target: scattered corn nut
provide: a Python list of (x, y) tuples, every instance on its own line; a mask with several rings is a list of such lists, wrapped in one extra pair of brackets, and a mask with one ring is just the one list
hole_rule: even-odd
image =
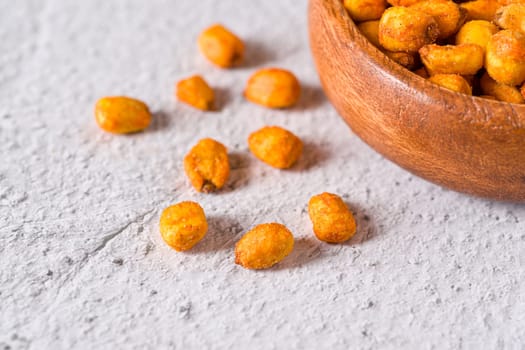
[(189, 152), (184, 159), (184, 168), (187, 175), (194, 188), (200, 192), (208, 193), (222, 188), (228, 179), (230, 169), (226, 147), (220, 143), (210, 138), (206, 138), (199, 141)]
[(198, 45), (202, 53), (209, 61), (222, 68), (228, 68), (241, 63), (244, 57), (244, 44), (237, 36), (220, 24), (216, 24), (202, 31), (198, 39)]
[(308, 212), (313, 225), (313, 230), (316, 236), (319, 240), (331, 243), (341, 243), (353, 237), (356, 232), (356, 223), (353, 215), (339, 196), (335, 194), (326, 192), (312, 197), (309, 202), (308, 207)]
[(250, 134), (248, 140), (249, 148), (256, 157), (266, 163), (276, 168), (284, 169), (292, 166), (301, 155), (303, 147), (302, 141), (295, 135), (289, 131), (277, 126), (266, 126)]
[(276, 223), (259, 224), (244, 235), (237, 243), (235, 247), (235, 263), (240, 265), (248, 269), (264, 269), (269, 268), (281, 261), (293, 251), (294, 243), (294, 239), (292, 234), (284, 225)]
[(201, 76), (197, 75), (182, 80), (177, 83), (176, 90), (176, 95), (179, 100), (200, 110), (212, 110), (214, 103), (214, 92), (207, 83)]
[(139, 100), (127, 97), (119, 96), (117, 97), (105, 97), (98, 100), (95, 107), (95, 118), (100, 128), (108, 132), (119, 134), (131, 133), (140, 131), (148, 127), (151, 121), (152, 117), (148, 107), (145, 103)]
[(198, 203), (187, 201), (170, 206), (163, 211), (160, 218), (160, 232), (163, 239), (169, 246), (178, 251), (185, 251), (190, 249), (203, 239), (206, 234), (208, 227), (204, 211)]
[(259, 70), (250, 77), (247, 83), (244, 93), (245, 97), (250, 101), (257, 104), (271, 108), (285, 108), (293, 106), (299, 99), (301, 91), (300, 85), (296, 77), (290, 72), (284, 69), (272, 68), (268, 68)]

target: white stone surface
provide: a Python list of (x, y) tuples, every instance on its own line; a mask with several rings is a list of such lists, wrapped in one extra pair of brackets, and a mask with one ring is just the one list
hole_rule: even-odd
[[(112, 1), (0, 0), (0, 327), (0, 349), (163, 349), (339, 349), (356, 348), (459, 349), (498, 348), (517, 349), (525, 347), (525, 206), (472, 198), (443, 189), (412, 176), (378, 155), (351, 133), (322, 95), (309, 52), (305, 1), (281, 0), (200, 0), (118, 0)], [(252, 225), (271, 221), (284, 223), (296, 234), (296, 250), (272, 270), (253, 272), (234, 265), (233, 245)], [(191, 189), (182, 171), (182, 157), (199, 138), (210, 136), (223, 142), (231, 149), (233, 167), (228, 187), (218, 195), (200, 195)], [(255, 68), (274, 65), (292, 69), (304, 84), (304, 96), (299, 106), (288, 111), (265, 110), (242, 99), (243, 84)], [(348, 245), (326, 245), (314, 239), (305, 208), (310, 195), (329, 190), (341, 194), (356, 214), (360, 231)], [(182, 200), (200, 201), (210, 219), (210, 233), (192, 252), (179, 254), (162, 243), (158, 231), (158, 217), (163, 207)], [(95, 124), (92, 110), (97, 97), (118, 94), (132, 95), (147, 102), (156, 113), (152, 128), (130, 137), (104, 134)], [(248, 133), (268, 123), (287, 127), (306, 141), (305, 155), (291, 171), (277, 171), (254, 159), (246, 147)], [(249, 55), (245, 67), (226, 71), (211, 66), (198, 53), (195, 39), (201, 29), (215, 22), (222, 22), (245, 39)], [(219, 91), (222, 110), (214, 113), (201, 113), (173, 101), (173, 85), (178, 79), (199, 72)]]

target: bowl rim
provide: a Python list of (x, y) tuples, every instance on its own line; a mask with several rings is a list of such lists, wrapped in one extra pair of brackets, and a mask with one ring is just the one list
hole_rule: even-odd
[[(453, 91), (431, 82), (397, 63), (391, 59), (371, 43), (361, 32), (358, 28), (356, 23), (350, 16), (343, 4), (343, 0), (320, 0), (324, 3), (332, 7), (332, 11), (328, 11), (332, 17), (342, 15), (342, 18), (333, 18), (339, 23), (346, 27), (346, 33), (350, 34), (348, 39), (359, 47), (374, 62), (376, 66), (389, 75), (396, 78), (398, 83), (415, 88), (428, 98), (435, 98), (428, 92), (437, 89), (442, 94), (448, 95), (451, 97), (457, 97), (469, 99), (478, 109), (483, 108), (482, 105), (505, 107), (510, 108), (514, 112), (514, 116), (518, 118), (521, 127), (525, 127), (525, 104), (521, 104), (489, 99), (473, 95), (469, 95)], [(470, 118), (482, 123), (486, 121), (475, 117), (479, 114), (475, 116), (470, 116)]]

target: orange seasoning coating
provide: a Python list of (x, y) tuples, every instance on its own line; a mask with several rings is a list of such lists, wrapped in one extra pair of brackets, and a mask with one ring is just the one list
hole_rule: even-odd
[(492, 21), (494, 18), (496, 12), (500, 5), (497, 1), (493, 0), (476, 0), (472, 1), (463, 2), (459, 5), (467, 11), (467, 20), (481, 20)]
[(383, 50), (384, 54), (397, 63), (404, 67), (408, 69), (413, 69), (419, 65), (420, 63), (419, 57), (415, 54), (413, 53), (401, 52), (394, 52)]
[(222, 68), (228, 68), (241, 63), (244, 57), (244, 43), (237, 36), (220, 24), (216, 24), (202, 31), (198, 39), (198, 45), (201, 52), (210, 62)]
[(404, 7), (389, 7), (383, 14), (380, 20), (379, 27), (379, 43), (386, 49), (390, 51), (400, 51), (414, 53), (418, 51), (423, 45), (434, 43), (439, 35), (439, 27), (434, 17), (426, 13), (416, 9)]
[(400, 6), (407, 7), (419, 2), (423, 0), (387, 0), (387, 2), (393, 6)]
[(456, 45), (465, 44), (475, 44), (480, 46), (485, 51), (487, 45), (492, 35), (496, 33), (498, 30), (497, 26), (492, 23), (488, 21), (480, 20), (473, 20), (464, 24), (460, 29), (456, 35), (455, 39)]
[(427, 70), (431, 75), (438, 74), (454, 74), (471, 75), (475, 74), (483, 67), (484, 59), (484, 51), (481, 46), (474, 44), (446, 45), (444, 46), (432, 44), (423, 46), (419, 51), (421, 59)]
[(292, 234), (284, 225), (277, 223), (268, 223), (258, 225), (244, 235), (237, 243), (235, 247), (235, 263), (240, 265), (248, 269), (265, 269), (273, 266), (284, 259), (293, 250), (294, 244), (294, 238)]
[(517, 87), (499, 83), (491, 78), (486, 71), (480, 79), (480, 87), (483, 94), (491, 96), (500, 101), (520, 104), (525, 102), (524, 96)]
[(283, 69), (275, 68), (266, 68), (258, 71), (251, 76), (248, 81), (244, 93), (245, 97), (252, 102), (270, 108), (285, 108), (293, 106), (298, 101), (301, 92), (301, 88), (298, 80), (291, 72)]
[(489, 75), (495, 80), (500, 83), (514, 86), (519, 85), (525, 81), (525, 34), (514, 30), (501, 30), (490, 38), (486, 48), (485, 67)]
[(131, 133), (140, 131), (148, 127), (151, 121), (152, 117), (148, 107), (145, 103), (139, 100), (127, 97), (118, 96), (116, 97), (105, 97), (98, 100), (95, 107), (95, 119), (100, 128), (110, 133), (121, 134)]
[(179, 100), (200, 110), (212, 110), (214, 103), (214, 92), (207, 83), (201, 76), (197, 75), (179, 81), (176, 86), (176, 95)]
[(230, 169), (226, 147), (222, 144), (210, 138), (206, 138), (199, 141), (184, 158), (184, 169), (192, 185), (197, 191), (207, 193), (212, 192), (223, 187), (228, 178)]
[(301, 155), (303, 148), (303, 142), (295, 135), (287, 130), (277, 126), (266, 126), (250, 134), (248, 141), (249, 148), (256, 157), (266, 163), (276, 168), (283, 169), (291, 167)]
[(518, 3), (510, 4), (506, 6), (499, 8), (496, 12), (494, 22), (499, 26), (504, 29), (509, 29), (518, 30), (525, 33), (525, 2), (523, 3)]
[(353, 215), (344, 202), (338, 195), (326, 192), (312, 197), (308, 204), (308, 212), (313, 225), (313, 230), (317, 238), (322, 241), (330, 243), (340, 243), (348, 240), (354, 236), (356, 232), (356, 223)]
[(437, 22), (439, 27), (439, 39), (444, 39), (456, 33), (465, 21), (467, 15), (467, 11), (459, 6), (451, 0), (424, 0), (411, 6), (411, 8), (419, 10), (433, 16)]
[(160, 232), (163, 239), (169, 246), (178, 251), (185, 251), (190, 249), (205, 237), (208, 227), (204, 211), (198, 203), (187, 201), (170, 206), (163, 211), (160, 218)]
[(436, 74), (429, 78), (429, 82), (430, 81), (441, 86), (450, 90), (462, 93), (468, 95), (472, 95), (472, 89), (470, 85), (465, 78), (460, 75), (456, 74)]
[(357, 21), (364, 21), (375, 20), (379, 19), (386, 8), (387, 4), (386, 0), (344, 0), (344, 5), (347, 10), (352, 18)]
[(368, 21), (359, 23), (357, 26), (361, 33), (376, 47), (380, 49), (381, 49), (381, 46), (379, 42), (379, 20), (375, 20), (373, 21)]

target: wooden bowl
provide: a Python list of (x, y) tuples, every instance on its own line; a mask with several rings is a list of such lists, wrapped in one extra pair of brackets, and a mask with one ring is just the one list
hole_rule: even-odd
[(342, 0), (309, 0), (309, 28), (311, 49), (325, 93), (340, 114), (355, 133), (370, 146), (387, 158), (413, 173), (432, 182), (460, 192), (501, 200), (525, 201), (525, 105), (512, 104), (459, 94), (443, 88), (429, 82), (392, 61), (371, 44), (359, 31), (343, 7)]

